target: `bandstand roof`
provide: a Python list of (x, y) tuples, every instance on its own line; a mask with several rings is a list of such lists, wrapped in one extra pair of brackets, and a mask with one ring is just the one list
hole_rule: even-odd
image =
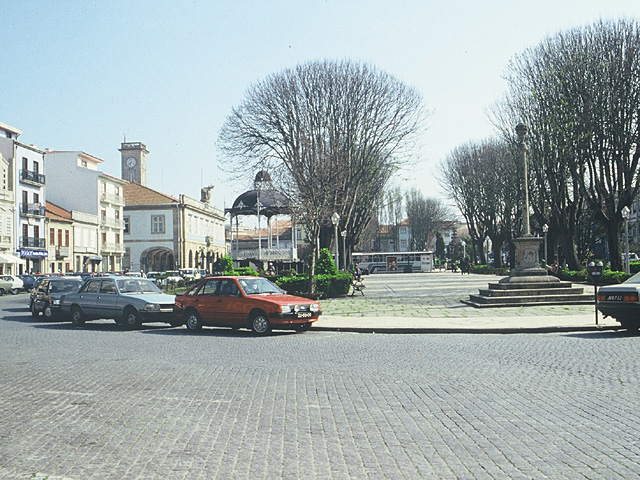
[(236, 198), (231, 208), (226, 208), (224, 213), (229, 213), (233, 216), (242, 215), (258, 215), (258, 199), (260, 205), (259, 207), (260, 215), (268, 217), (283, 214), (290, 214), (291, 210), (287, 198), (279, 191), (272, 189), (260, 190), (252, 190), (245, 192)]

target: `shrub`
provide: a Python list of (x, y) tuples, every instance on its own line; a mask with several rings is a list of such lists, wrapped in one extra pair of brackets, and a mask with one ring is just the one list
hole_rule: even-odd
[(231, 275), (246, 276), (259, 276), (258, 272), (256, 272), (253, 268), (249, 267), (238, 267), (240, 268), (234, 270), (230, 273)]
[(227, 275), (232, 274), (233, 270), (233, 258), (229, 255), (224, 255), (217, 260), (214, 264), (214, 271), (222, 272), (222, 273)]
[(338, 271), (332, 257), (330, 252), (328, 248), (324, 248), (320, 250), (319, 257), (315, 266), (315, 275), (337, 275)]
[[(316, 292), (321, 293), (323, 297), (333, 297), (345, 295), (349, 292), (352, 280), (352, 274), (347, 272), (343, 272), (336, 275), (315, 275), (316, 288)], [(302, 296), (309, 296), (309, 277), (306, 275), (302, 276), (278, 277), (275, 282), (279, 287), (291, 294)]]

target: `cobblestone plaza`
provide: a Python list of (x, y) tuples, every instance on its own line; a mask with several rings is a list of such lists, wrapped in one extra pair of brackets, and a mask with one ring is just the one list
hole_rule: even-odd
[[(380, 334), (314, 330), (307, 333), (277, 332), (263, 339), (246, 332), (212, 328), (193, 335), (184, 328), (149, 326), (137, 331), (122, 331), (112, 322), (96, 322), (76, 330), (67, 323), (47, 323), (30, 317), (24, 295), (1, 297), (0, 344), (0, 479), (52, 479), (367, 478), (639, 478), (640, 466), (640, 414), (637, 404), (640, 364), (637, 335), (615, 330), (527, 334)], [(438, 319), (447, 311), (457, 319), (489, 313), (467, 310), (444, 296), (445, 278), (428, 277), (441, 283)], [(348, 316), (349, 312), (367, 305), (362, 299), (348, 298), (325, 302), (325, 317)], [(407, 277), (398, 276), (384, 281), (397, 301)], [(382, 296), (366, 293), (372, 305), (380, 305)], [(518, 310), (502, 309), (496, 315), (519, 315)], [(368, 281), (372, 293), (377, 279)]]

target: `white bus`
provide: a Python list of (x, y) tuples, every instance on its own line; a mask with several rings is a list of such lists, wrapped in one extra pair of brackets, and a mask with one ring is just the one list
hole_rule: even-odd
[(418, 251), (413, 252), (376, 252), (362, 253), (358, 252), (352, 253), (352, 261), (358, 264), (361, 269), (365, 269), (370, 273), (400, 273), (429, 272), (433, 270), (434, 266), (434, 252)]

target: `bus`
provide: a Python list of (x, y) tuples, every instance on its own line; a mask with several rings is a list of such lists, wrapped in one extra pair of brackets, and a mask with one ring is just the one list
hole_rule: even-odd
[(366, 253), (356, 252), (352, 253), (352, 261), (359, 264), (359, 267), (369, 273), (404, 273), (429, 272), (433, 270), (434, 266), (434, 252), (420, 251), (412, 252), (370, 252)]

